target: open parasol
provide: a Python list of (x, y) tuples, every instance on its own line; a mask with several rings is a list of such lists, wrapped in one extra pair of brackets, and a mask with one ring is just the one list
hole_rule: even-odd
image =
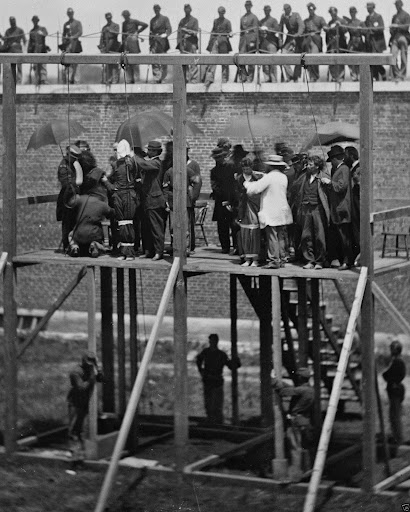
[[(117, 131), (116, 138), (117, 142), (123, 139), (127, 140), (132, 147), (143, 147), (151, 140), (171, 134), (173, 129), (173, 117), (159, 110), (151, 110), (153, 111), (141, 112), (132, 116), (121, 124)], [(186, 121), (186, 134), (192, 136), (199, 135), (203, 135), (203, 132), (194, 122)]]
[(338, 121), (336, 122), (330, 122), (318, 127), (317, 133), (313, 132), (305, 141), (300, 152), (304, 152), (314, 146), (323, 145), (330, 145), (342, 142), (356, 142), (360, 137), (360, 130), (358, 126), (343, 122)]
[(71, 119), (69, 125), (67, 120), (53, 120), (37, 128), (32, 135), (26, 150), (32, 149), (36, 150), (47, 145), (60, 145), (61, 142), (70, 138), (75, 138), (85, 131), (85, 128), (79, 123)]

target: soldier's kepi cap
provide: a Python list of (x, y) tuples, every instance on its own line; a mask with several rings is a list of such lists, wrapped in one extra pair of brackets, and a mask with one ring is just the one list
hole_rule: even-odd
[(283, 5), (283, 9), (285, 10), (286, 9), (291, 8), (290, 4), (287, 4), (287, 3)]
[(186, 8), (192, 9), (190, 4), (186, 3), (185, 5), (184, 3), (184, 9), (188, 9)]
[(71, 12), (72, 14), (74, 11), (71, 7), (67, 9), (67, 13)]
[(39, 21), (40, 20), (38, 16), (36, 15), (35, 14), (32, 18), (32, 21)]
[(252, 1), (250, 0), (246, 0), (245, 5), (246, 7), (246, 5), (253, 6)]
[(375, 3), (373, 2), (367, 2), (366, 5), (368, 7), (372, 7), (370, 6), (375, 7)]
[(218, 13), (225, 13), (226, 11), (226, 9), (222, 6), (221, 5), (218, 9)]
[(154, 10), (157, 9), (161, 9), (160, 5), (158, 4), (154, 4), (153, 8)]
[(352, 12), (358, 13), (356, 12), (358, 12), (356, 7), (353, 6), (349, 8), (349, 12), (353, 13)]
[(271, 10), (271, 6), (269, 5), (265, 5), (263, 9), (265, 10), (269, 10), (270, 11)]
[(162, 149), (162, 146), (161, 142), (155, 140), (148, 142), (148, 149), (153, 149), (157, 150)]
[(316, 7), (314, 3), (313, 2), (309, 2), (307, 5), (308, 10), (310, 8), (316, 9)]
[(122, 11), (121, 15), (124, 16), (130, 16), (130, 12), (129, 10), (125, 10), (123, 11)]

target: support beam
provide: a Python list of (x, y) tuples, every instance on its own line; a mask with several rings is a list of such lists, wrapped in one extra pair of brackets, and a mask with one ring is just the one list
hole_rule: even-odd
[(268, 276), (259, 276), (259, 307), (261, 315), (260, 318), (260, 365), (261, 425), (264, 427), (269, 426), (274, 424), (273, 402), (273, 395), (271, 379), (272, 361), (273, 356), (272, 349), (272, 297), (271, 278)]
[[(273, 345), (273, 367), (279, 387), (282, 382), (282, 352), (281, 329), (281, 296), (279, 279), (276, 275), (271, 278), (271, 283), (272, 323)], [(275, 456), (273, 462), (273, 476), (275, 479), (284, 480), (287, 478), (287, 460), (285, 454), (285, 441), (282, 405), (281, 399), (277, 391), (273, 392), (274, 416), (274, 431), (275, 429), (274, 440)]]
[(117, 281), (117, 345), (118, 367), (118, 396), (119, 406), (118, 411), (120, 416), (123, 417), (126, 409), (126, 366), (125, 337), (125, 328), (124, 317), (125, 313), (124, 282), (124, 269), (118, 268), (116, 273)]
[(175, 390), (174, 423), (176, 458), (176, 469), (181, 475), (186, 464), (189, 436), (188, 407), (189, 396), (188, 391), (187, 344), (187, 285), (183, 270), (186, 261), (187, 239), (187, 208), (186, 204), (187, 194), (186, 149), (186, 87), (184, 71), (182, 65), (174, 65), (173, 70), (173, 113), (174, 125), (173, 129), (174, 143), (173, 163), (174, 175), (174, 215), (173, 232), (174, 255), (180, 258), (181, 263), (174, 289), (174, 368)]
[(373, 84), (370, 65), (360, 65), (360, 139), (361, 183), (360, 220), (360, 232), (361, 264), (368, 268), (367, 284), (362, 305), (361, 318), (362, 372), (363, 404), (363, 469), (364, 475), (362, 488), (366, 492), (372, 492), (375, 481), (376, 459), (376, 435), (375, 418), (376, 404), (375, 395), (374, 324), (374, 305), (372, 291), (372, 285), (374, 277), (374, 258), (373, 235), (369, 219), (373, 208)]
[(2, 113), (4, 148), (3, 163), (3, 237), (4, 251), (8, 253), (9, 261), (5, 267), (3, 300), (4, 304), (4, 332), (3, 355), (4, 359), (5, 407), (4, 415), (5, 417), (4, 438), (6, 453), (10, 454), (16, 449), (18, 396), (16, 343), (17, 345), (17, 308), (15, 296), (16, 270), (11, 260), (16, 256), (17, 242), (16, 183), (16, 66), (12, 64), (3, 64), (3, 84)]
[(100, 272), (101, 294), (101, 334), (102, 356), (102, 364), (104, 377), (104, 381), (102, 389), (102, 403), (104, 412), (115, 412), (115, 388), (114, 355), (113, 311), (112, 280), (112, 269), (107, 267), (101, 267)]
[(297, 278), (298, 290), (298, 328), (299, 360), (299, 367), (306, 367), (308, 359), (308, 340), (307, 317), (307, 280), (304, 278)]
[(239, 411), (238, 388), (238, 369), (237, 365), (238, 357), (238, 349), (237, 345), (238, 341), (237, 320), (237, 283), (236, 276), (231, 274), (230, 277), (230, 307), (231, 329), (231, 350), (232, 370), (231, 391), (232, 413), (232, 424), (237, 425), (239, 421)]
[[(96, 296), (95, 273), (95, 267), (87, 267), (88, 311), (88, 350), (97, 354), (96, 323)], [(95, 445), (97, 441), (98, 429), (98, 401), (97, 384), (90, 398), (89, 407), (89, 413), (88, 417), (89, 427), (88, 441), (93, 445)]]
[(313, 423), (316, 434), (319, 434), (322, 420), (321, 411), (321, 355), (320, 351), (321, 347), (320, 316), (320, 304), (319, 279), (311, 279), (311, 299), (312, 321), (312, 332), (313, 336), (312, 351), (313, 360), (314, 382), (314, 397), (315, 395), (314, 406)]

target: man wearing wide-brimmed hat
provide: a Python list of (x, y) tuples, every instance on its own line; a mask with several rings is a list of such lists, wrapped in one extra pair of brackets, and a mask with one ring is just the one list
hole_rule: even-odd
[(285, 242), (286, 226), (292, 223), (292, 214), (287, 199), (287, 190), (288, 180), (284, 172), (288, 167), (281, 155), (270, 155), (264, 163), (268, 172), (259, 181), (251, 182), (245, 182), (244, 185), (249, 195), (257, 194), (261, 194), (260, 210), (258, 215), (261, 229), (265, 229), (265, 236), (267, 247), (267, 264), (264, 268), (269, 268), (276, 269), (284, 266), (286, 258), (285, 249)]

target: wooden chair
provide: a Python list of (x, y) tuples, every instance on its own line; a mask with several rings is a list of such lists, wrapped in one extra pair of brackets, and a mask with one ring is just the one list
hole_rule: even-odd
[(204, 202), (202, 203), (197, 203), (196, 206), (197, 211), (195, 217), (195, 225), (194, 223), (195, 228), (198, 227), (201, 229), (202, 235), (197, 237), (198, 240), (201, 239), (205, 241), (206, 246), (209, 246), (204, 228), (204, 225), (208, 209), (209, 209), (209, 204), (208, 202)]
[[(393, 221), (388, 221), (383, 224), (382, 233), (383, 239), (382, 252), (381, 257), (384, 259), (386, 252), (394, 252), (396, 257), (398, 257), (400, 251), (405, 251), (407, 259), (410, 260), (409, 248), (410, 228), (408, 223), (408, 219), (396, 219)], [(388, 237), (393, 237), (395, 240), (395, 245), (391, 248), (386, 249)], [(400, 240), (401, 241), (403, 245), (400, 244)]]

